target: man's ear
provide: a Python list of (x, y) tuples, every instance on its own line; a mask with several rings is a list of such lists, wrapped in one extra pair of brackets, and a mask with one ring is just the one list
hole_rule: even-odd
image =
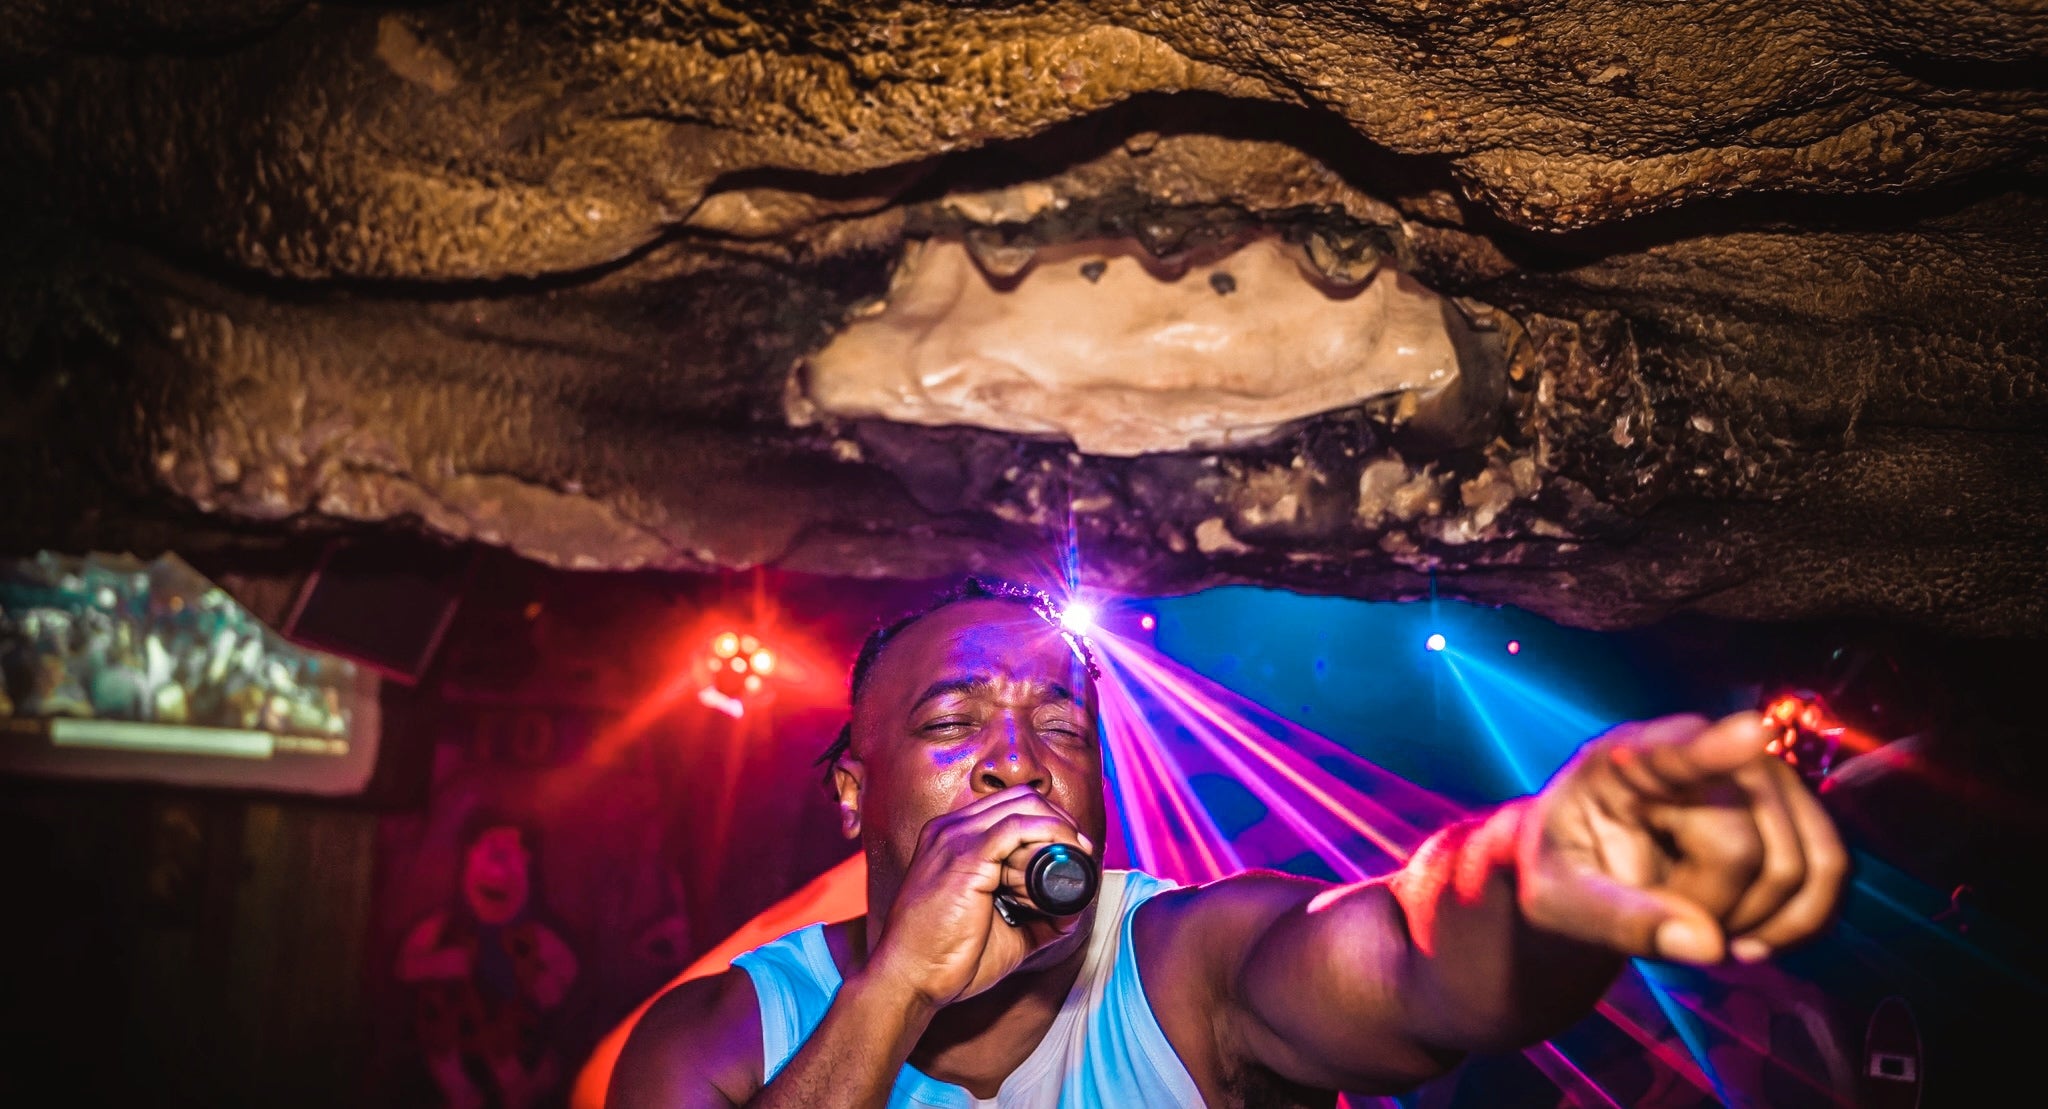
[(848, 839), (858, 839), (861, 828), (861, 804), (864, 781), (864, 765), (849, 752), (841, 754), (832, 767), (833, 786), (840, 812), (842, 835)]

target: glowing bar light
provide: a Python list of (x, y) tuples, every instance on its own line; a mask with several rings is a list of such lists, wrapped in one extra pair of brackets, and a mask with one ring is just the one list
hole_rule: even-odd
[(51, 721), (50, 736), (53, 746), (267, 760), (275, 753), (278, 738), (268, 732), (59, 717)]

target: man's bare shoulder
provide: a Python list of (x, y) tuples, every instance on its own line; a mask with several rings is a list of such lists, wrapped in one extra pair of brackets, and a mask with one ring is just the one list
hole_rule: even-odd
[(635, 1024), (613, 1073), (606, 1100), (607, 1109), (726, 1109), (743, 1104), (762, 1089), (762, 1041), (758, 1002), (750, 977), (736, 967), (721, 974), (684, 982), (662, 993)]
[(1333, 887), (1329, 883), (1258, 870), (1162, 893), (1142, 905), (1133, 919), (1134, 939), (1147, 998), (1168, 1039), (1211, 1105), (1326, 1105), (1328, 1097), (1287, 1085), (1246, 1063), (1239, 977), (1251, 948), (1277, 919)]
[(1206, 965), (1222, 970), (1234, 969), (1248, 948), (1275, 919), (1335, 887), (1331, 883), (1269, 871), (1250, 871), (1202, 884), (1160, 893), (1139, 909), (1135, 923), (1137, 941), (1145, 952), (1158, 952), (1149, 962), (1173, 965), (1183, 971)]

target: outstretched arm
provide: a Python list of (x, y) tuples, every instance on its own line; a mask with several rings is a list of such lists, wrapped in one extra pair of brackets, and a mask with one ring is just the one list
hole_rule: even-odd
[(1819, 931), (1835, 908), (1847, 858), (1830, 821), (1785, 764), (1763, 753), (1768, 732), (1758, 715), (1746, 712), (1712, 724), (1698, 717), (1676, 717), (1620, 727), (1586, 746), (1540, 793), (1438, 834), (1392, 877), (1311, 894), (1296, 885), (1254, 884), (1232, 896), (1267, 899), (1268, 907), (1227, 988), (1232, 1016), (1223, 1050), (1307, 1086), (1362, 1090), (1403, 1088), (1450, 1067), (1464, 1052), (1515, 1047), (1551, 1035), (1588, 1011), (1631, 955), (1708, 965), (1729, 957), (1753, 962)]

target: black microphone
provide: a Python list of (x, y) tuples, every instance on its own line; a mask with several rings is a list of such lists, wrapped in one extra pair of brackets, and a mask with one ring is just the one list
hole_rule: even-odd
[(998, 914), (1012, 927), (1019, 926), (1028, 911), (1048, 916), (1069, 916), (1081, 912), (1095, 897), (1100, 885), (1099, 869), (1094, 859), (1077, 848), (1060, 842), (1039, 847), (1025, 865), (1024, 893), (1029, 899), (1028, 905), (1020, 901), (1008, 890), (997, 891), (994, 898)]

